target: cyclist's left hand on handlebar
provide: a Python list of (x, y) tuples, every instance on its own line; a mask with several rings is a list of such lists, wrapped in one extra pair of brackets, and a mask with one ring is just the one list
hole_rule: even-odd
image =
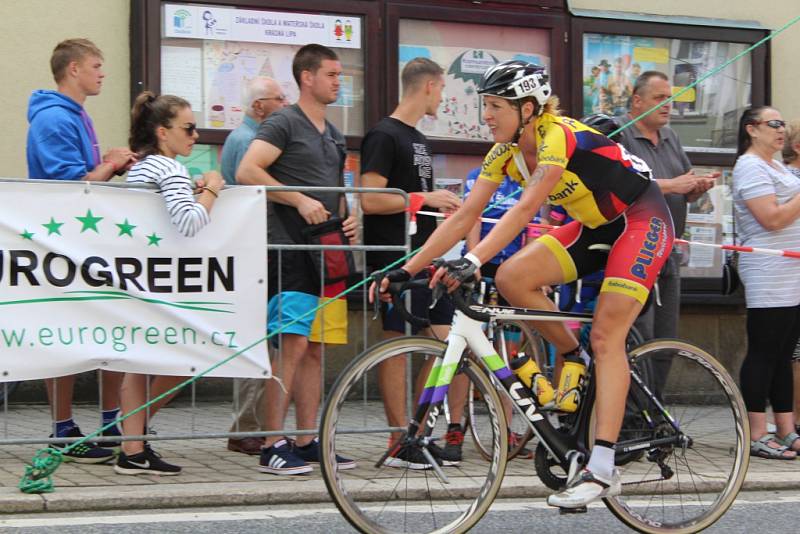
[[(391, 302), (391, 295), (388, 291), (388, 287), (390, 283), (401, 282), (407, 282), (412, 278), (410, 273), (402, 268), (398, 268), (387, 272), (380, 278), (378, 295), (381, 301), (387, 302)], [(370, 303), (374, 302), (376, 285), (376, 281), (370, 285), (369, 296), (369, 301)]]
[(472, 254), (468, 254), (463, 257), (455, 260), (448, 261), (438, 268), (431, 280), (430, 287), (433, 288), (440, 282), (446, 286), (449, 292), (454, 291), (461, 283), (475, 278), (480, 267), (480, 263)]

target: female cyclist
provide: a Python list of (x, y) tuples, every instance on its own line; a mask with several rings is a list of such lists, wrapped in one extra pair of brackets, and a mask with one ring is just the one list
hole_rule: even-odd
[[(482, 263), (495, 256), (530, 221), (544, 202), (563, 206), (574, 221), (547, 234), (514, 255), (498, 269), (496, 281), (499, 290), (513, 306), (553, 310), (553, 305), (539, 288), (565, 283), (605, 267), (606, 275), (595, 312), (591, 341), (596, 364), (597, 418), (596, 439), (586, 468), (568, 484), (567, 489), (548, 498), (549, 505), (574, 509), (601, 498), (621, 493), (620, 476), (614, 468), (614, 446), (622, 423), (629, 381), (624, 341), (673, 245), (673, 226), (666, 203), (656, 183), (650, 179), (648, 167), (599, 132), (571, 118), (560, 116), (557, 97), (552, 94), (545, 68), (517, 60), (499, 63), (485, 72), (477, 90), (483, 97), (483, 116), (497, 142), (485, 158), (478, 181), (463, 206), (434, 232), (419, 253), (401, 268), (387, 274), (388, 281), (405, 281), (455, 244), (472, 227), (506, 173), (526, 187), (519, 203), (505, 214), (493, 230), (462, 259), (450, 261), (432, 278), (432, 285), (442, 278), (451, 289), (473, 276)], [(575, 336), (560, 322), (545, 322), (534, 325), (564, 356), (581, 350)], [(593, 252), (589, 247), (599, 243), (611, 245), (610, 253)]]

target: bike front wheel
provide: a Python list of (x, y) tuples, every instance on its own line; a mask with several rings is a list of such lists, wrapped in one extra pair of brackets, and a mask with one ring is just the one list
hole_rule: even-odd
[[(616, 465), (622, 476), (622, 495), (605, 499), (605, 503), (612, 513), (634, 530), (649, 533), (693, 533), (705, 529), (719, 519), (734, 501), (744, 481), (749, 462), (749, 427), (745, 405), (734, 381), (721, 364), (703, 350), (679, 340), (655, 340), (633, 349), (629, 355), (632, 377), (623, 425), (617, 443)], [(638, 383), (633, 374), (641, 378), (642, 384)], [(646, 446), (655, 440), (660, 443)], [(590, 435), (595, 425), (590, 424)]]
[[(369, 349), (354, 359), (341, 373), (329, 394), (320, 424), (321, 463), (323, 477), (332, 499), (347, 520), (359, 531), (369, 533), (414, 532), (467, 532), (485, 514), (500, 489), (507, 461), (507, 444), (506, 425), (501, 401), (490, 379), (477, 362), (465, 357), (457, 372), (466, 374), (473, 388), (479, 392), (486, 414), (486, 428), (493, 438), (487, 442), (491, 455), (489, 463), (465, 446), (460, 465), (440, 467), (447, 480), (442, 479), (429, 464), (390, 450), (389, 432), (406, 432), (409, 415), (413, 415), (421, 381), (418, 376), (428, 361), (444, 354), (446, 345), (434, 339), (422, 337), (404, 337), (383, 342)], [(406, 417), (402, 427), (387, 425), (382, 396), (388, 388), (395, 392), (400, 388), (404, 391)], [(378, 366), (395, 358), (402, 358), (406, 372), (379, 387)], [(447, 430), (446, 420), (430, 411), (424, 419), (435, 424), (432, 436), (444, 435)], [(357, 468), (341, 470), (335, 462), (336, 455), (356, 460)]]

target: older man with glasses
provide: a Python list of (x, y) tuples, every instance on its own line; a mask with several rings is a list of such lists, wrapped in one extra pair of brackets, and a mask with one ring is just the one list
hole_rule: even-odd
[(241, 125), (230, 133), (223, 146), (221, 157), (221, 171), (226, 183), (232, 185), (236, 184), (235, 176), (238, 166), (251, 142), (255, 137), (260, 124), (274, 112), (288, 106), (288, 101), (279, 84), (270, 77), (260, 76), (251, 80), (244, 89), (243, 106), (246, 114)]
[[(236, 171), (251, 142), (255, 137), (261, 123), (274, 112), (287, 106), (289, 102), (277, 82), (269, 77), (260, 76), (251, 80), (246, 86), (244, 91), (243, 106), (246, 110), (244, 119), (241, 125), (230, 133), (223, 146), (221, 158), (221, 172), (227, 184), (236, 184), (235, 177)], [(238, 383), (236, 410), (236, 419), (231, 427), (230, 432), (255, 432), (264, 430), (263, 392), (264, 384), (262, 379), (240, 379)], [(258, 437), (245, 437), (240, 439), (232, 438), (228, 440), (227, 448), (232, 451), (253, 455), (259, 455), (265, 439)]]

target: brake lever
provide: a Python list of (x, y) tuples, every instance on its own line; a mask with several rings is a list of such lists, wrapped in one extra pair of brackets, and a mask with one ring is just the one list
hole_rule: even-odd
[(430, 303), (429, 309), (433, 309), (436, 305), (441, 297), (446, 294), (446, 286), (438, 282), (432, 291), (431, 305)]
[(384, 273), (380, 271), (377, 271), (371, 275), (371, 277), (374, 283), (373, 306), (373, 315), (372, 320), (376, 320), (380, 315), (380, 289), (381, 283), (384, 277)]

